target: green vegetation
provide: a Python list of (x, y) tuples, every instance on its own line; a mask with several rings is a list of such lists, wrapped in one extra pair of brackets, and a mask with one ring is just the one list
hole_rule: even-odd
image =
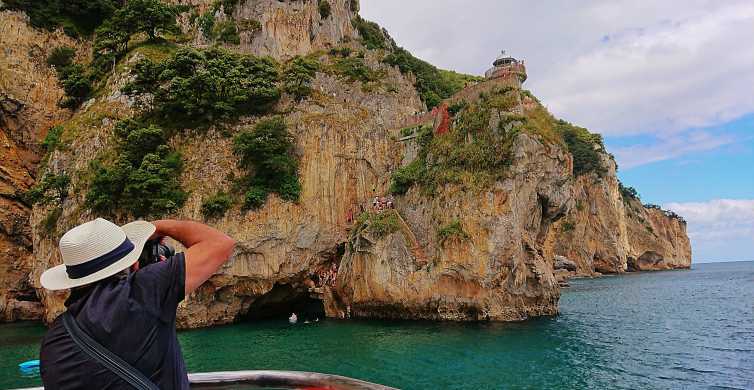
[(155, 63), (147, 59), (141, 61), (135, 66), (136, 80), (124, 87), (124, 91), (129, 94), (152, 93), (154, 97), (153, 117), (162, 123), (192, 127), (209, 124), (218, 121), (232, 120), (246, 114), (257, 114), (267, 112), (280, 97), (280, 92), (277, 86), (278, 76), (277, 63), (270, 58), (239, 55), (222, 49), (215, 48), (204, 51), (187, 48), (181, 48), (167, 60), (160, 63)]
[(545, 143), (563, 145), (562, 139), (554, 127), (554, 118), (542, 107), (529, 110), (523, 115), (513, 113), (513, 109), (517, 106), (519, 90), (512, 88), (499, 88), (481, 96), (477, 102), (459, 104), (450, 132), (440, 135), (435, 135), (431, 126), (423, 128), (418, 132), (419, 153), (416, 160), (404, 167), (395, 171), (392, 178), (391, 192), (398, 195), (406, 193), (413, 185), (421, 185), (423, 192), (431, 194), (439, 186), (452, 183), (473, 189), (483, 189), (505, 176), (512, 160), (511, 149), (518, 134), (526, 132)]
[(458, 101), (452, 102), (448, 107), (448, 111), (450, 116), (455, 116), (460, 112), (465, 109), (469, 106), (468, 102), (464, 100), (460, 100)]
[(383, 49), (389, 49), (393, 47), (394, 43), (387, 32), (374, 22), (368, 21), (358, 16), (352, 20), (352, 25), (356, 28), (360, 35), (362, 44), (368, 49), (372, 50)]
[(359, 0), (350, 0), (350, 8), (352, 12), (357, 13), (359, 12), (360, 8)]
[(416, 78), (415, 86), (419, 93), (422, 100), (430, 109), (438, 105), (442, 100), (450, 97), (462, 89), (468, 84), (474, 82), (478, 82), (482, 78), (457, 73), (450, 71), (441, 70), (430, 64), (413, 56), (410, 52), (402, 48), (396, 48), (394, 51), (385, 57), (384, 62), (393, 66), (397, 66), (402, 73), (413, 73)]
[(417, 128), (415, 127), (407, 127), (409, 128), (405, 128), (401, 129), (400, 133), (402, 137), (407, 137), (413, 135), (417, 130)]
[(185, 6), (172, 6), (164, 3), (159, 0), (129, 0), (96, 30), (96, 37), (93, 47), (94, 55), (92, 72), (97, 77), (104, 75), (127, 51), (129, 41), (133, 35), (142, 33), (147, 35), (150, 41), (155, 41), (159, 35), (167, 33), (176, 33), (180, 31), (175, 19), (178, 13), (185, 10)]
[(318, 8), (319, 10), (320, 15), (322, 19), (327, 19), (331, 14), (331, 7), (330, 3), (326, 0), (319, 0)]
[(201, 30), (205, 38), (209, 39), (213, 39), (213, 36), (215, 21), (214, 11), (210, 9), (199, 16), (197, 20), (199, 29)]
[(623, 199), (623, 201), (627, 203), (631, 200), (633, 200), (640, 201), (640, 197), (637, 191), (634, 187), (627, 187), (622, 184), (624, 183), (619, 182), (619, 190)]
[(280, 116), (260, 121), (250, 130), (243, 131), (234, 138), (234, 153), (240, 157), (239, 165), (250, 173), (241, 181), (248, 190), (245, 197), (245, 207), (249, 209), (256, 209), (263, 205), (269, 193), (275, 192), (285, 201), (298, 201), (301, 189), (297, 174), (298, 168), (298, 162), (293, 153), (294, 145), (292, 136), (288, 132), (284, 121)]
[(66, 98), (60, 102), (60, 107), (75, 109), (82, 103), (88, 99), (93, 89), (92, 85), (93, 81), (91, 75), (87, 73), (84, 67), (80, 64), (72, 64), (61, 68), (58, 72), (59, 81), (66, 94)]
[(64, 46), (56, 47), (47, 58), (47, 64), (51, 66), (55, 66), (57, 68), (63, 68), (72, 64), (74, 57), (76, 53), (75, 49), (70, 47)]
[(47, 58), (47, 63), (55, 68), (60, 85), (66, 93), (66, 97), (58, 104), (62, 107), (74, 109), (89, 97), (93, 89), (92, 85), (93, 81), (91, 74), (87, 73), (84, 67), (80, 64), (73, 63), (73, 59), (76, 51), (72, 48), (63, 46), (55, 48)]
[(351, 56), (351, 55), (353, 51), (350, 47), (342, 47), (340, 48), (334, 48), (330, 49), (329, 54), (332, 56), (341, 57), (343, 58)]
[(61, 135), (64, 131), (64, 127), (59, 125), (53, 127), (49, 129), (47, 134), (44, 140), (42, 141), (41, 146), (45, 149), (47, 153), (53, 152), (60, 144)]
[(236, 7), (240, 0), (216, 0), (213, 4), (213, 9), (214, 7), (215, 11), (219, 10), (220, 5), (224, 6), (223, 7), (224, 13), (229, 16), (232, 15)]
[(166, 142), (166, 137), (163, 130), (153, 125), (148, 126), (136, 120), (125, 120), (116, 124), (115, 133), (118, 141), (116, 160), (111, 164), (105, 164), (97, 159), (92, 163), (93, 177), (90, 189), (86, 197), (86, 203), (94, 212), (112, 214), (119, 212), (126, 213), (136, 218), (160, 216), (174, 211), (183, 205), (187, 197), (186, 193), (181, 190), (179, 179), (182, 162), (180, 154), (170, 149)]
[(213, 30), (213, 35), (218, 41), (226, 43), (235, 44), (240, 44), (240, 38), (238, 30), (236, 25), (233, 20), (226, 20), (215, 24)]
[(226, 193), (222, 192), (218, 192), (218, 193), (210, 197), (203, 202), (201, 209), (202, 213), (204, 217), (209, 219), (214, 218), (221, 218), (231, 207), (233, 202), (230, 196)]
[(154, 40), (158, 34), (169, 32), (175, 32), (179, 31), (175, 18), (179, 10), (175, 7), (164, 3), (158, 0), (128, 0), (122, 8), (116, 11), (110, 21), (117, 30), (127, 33), (129, 36), (139, 33), (143, 33), (147, 35), (150, 40)]
[(381, 80), (384, 76), (384, 72), (372, 70), (365, 62), (363, 57), (356, 56), (348, 56), (350, 57), (336, 58), (334, 60), (333, 71), (337, 74), (351, 82), (359, 81), (365, 84), (375, 83)]
[(59, 219), (62, 215), (63, 211), (62, 207), (57, 206), (50, 210), (41, 222), (42, 227), (48, 236), (52, 236), (56, 229), (57, 223)]
[(4, 0), (2, 9), (19, 10), (23, 11), (29, 16), (31, 25), (35, 27), (51, 30), (61, 27), (67, 35), (74, 37), (82, 35), (89, 35), (102, 23), (114, 13), (121, 3), (117, 0)]
[(312, 92), (311, 84), (317, 73), (321, 65), (313, 58), (301, 57), (296, 57), (288, 64), (283, 74), (284, 91), (294, 96), (297, 100), (301, 100), (309, 96)]
[(372, 212), (363, 212), (356, 220), (352, 236), (355, 236), (363, 232), (367, 231), (372, 234), (377, 238), (381, 238), (400, 230), (401, 225), (397, 215), (397, 211), (387, 211), (378, 213)]
[(574, 222), (569, 220), (570, 221), (565, 221), (561, 226), (561, 231), (565, 233), (568, 232), (574, 231), (575, 229), (575, 224)]
[(406, 193), (414, 184), (418, 183), (423, 179), (423, 175), (426, 169), (425, 162), (421, 159), (416, 159), (411, 163), (404, 167), (398, 169), (393, 173), (390, 190), (391, 194), (401, 195)]
[(33, 205), (48, 205), (52, 204), (61, 205), (67, 199), (70, 183), (70, 177), (65, 173), (58, 175), (48, 173), (24, 194), (23, 198), (26, 203)]
[(258, 20), (252, 19), (243, 19), (238, 22), (238, 27), (239, 31), (249, 32), (253, 34), (257, 32), (262, 30), (262, 24)]
[(465, 240), (470, 239), (468, 235), (463, 229), (460, 220), (456, 219), (448, 224), (440, 228), (437, 233), (438, 239), (442, 245), (448, 240), (451, 239)]
[(560, 119), (557, 123), (557, 129), (561, 133), (570, 153), (573, 155), (574, 165), (574, 175), (579, 176), (591, 173), (594, 173), (601, 177), (607, 173), (607, 169), (602, 164), (601, 154), (605, 153), (605, 149), (601, 135), (590, 133), (587, 129), (575, 126)]
[[(670, 210), (666, 210), (661, 207), (661, 206), (654, 204), (644, 204), (644, 207), (648, 209), (657, 210), (663, 213), (666, 217), (680, 221), (680, 222), (685, 224), (686, 220), (681, 216), (674, 212)], [(652, 233), (654, 233), (653, 230)]]

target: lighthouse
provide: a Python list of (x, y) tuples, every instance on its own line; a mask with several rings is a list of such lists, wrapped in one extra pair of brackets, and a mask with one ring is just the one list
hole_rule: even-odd
[(507, 54), (504, 49), (501, 54), (493, 63), (493, 67), (485, 73), (485, 78), (488, 80), (494, 80), (504, 78), (518, 80), (519, 87), (527, 78), (526, 70), (523, 62)]

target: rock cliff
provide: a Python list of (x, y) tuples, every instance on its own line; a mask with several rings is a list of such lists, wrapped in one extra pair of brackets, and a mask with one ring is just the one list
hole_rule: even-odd
[[(559, 294), (552, 267), (552, 254), (543, 247), (551, 225), (565, 214), (571, 201), (571, 186), (562, 184), (568, 180), (572, 167), (570, 155), (556, 147), (549, 147), (534, 137), (522, 133), (513, 141), (514, 158), (508, 177), (481, 193), (466, 191), (456, 185), (447, 185), (431, 197), (422, 195), (417, 187), (397, 201), (396, 212), (406, 217), (404, 223), (399, 215), (400, 229), (384, 238), (359, 237), (347, 252), (342, 263), (338, 285), (344, 304), (351, 307), (351, 316), (372, 318), (413, 318), (451, 320), (493, 320), (512, 321), (557, 313)], [(464, 235), (444, 238), (438, 234), (438, 227), (456, 222)]]
[(574, 188), (575, 205), (564, 219), (557, 224), (557, 235), (554, 241), (554, 252), (576, 262), (579, 267), (575, 274), (590, 276), (595, 273), (612, 274), (630, 271), (644, 271), (689, 268), (691, 264), (691, 252), (690, 243), (686, 231), (686, 223), (680, 219), (667, 216), (663, 211), (646, 207), (638, 200), (622, 194), (616, 174), (616, 166), (613, 160), (603, 154), (603, 163), (608, 169), (605, 176), (587, 175), (577, 178)]
[[(554, 256), (564, 256), (574, 261), (580, 275), (688, 267), (691, 257), (685, 224), (632, 199), (623, 200), (612, 160), (603, 154), (607, 175), (574, 177), (573, 158), (564, 144), (525, 131), (511, 137), (505, 171), (487, 186), (473, 190), (449, 182), (428, 193), (417, 186), (395, 199), (395, 208), (385, 212), (396, 228), (380, 235), (363, 228), (359, 213), (370, 208), (373, 198), (390, 192), (392, 174), (416, 159), (417, 149), (409, 143), (398, 141), (401, 126), (417, 112), (426, 110), (412, 76), (384, 63), (384, 50), (365, 50), (352, 20), (357, 14), (357, 1), (333, 0), (328, 17), (323, 16), (316, 1), (241, 0), (228, 12), (211, 1), (192, 0), (197, 15), (182, 14), (179, 19), (188, 46), (201, 47), (217, 44), (200, 31), (195, 16), (211, 12), (216, 21), (232, 20), (241, 27), (239, 44), (222, 44), (232, 51), (285, 59), (306, 53), (330, 67), (334, 59), (324, 51), (335, 46), (363, 52), (365, 66), (380, 75), (379, 81), (365, 84), (320, 69), (311, 85), (313, 94), (300, 102), (287, 95), (272, 110), (283, 117), (294, 140), (302, 192), (298, 202), (291, 203), (273, 194), (261, 208), (252, 212), (235, 203), (222, 217), (206, 219), (201, 212), (204, 202), (219, 191), (232, 192), (239, 170), (231, 136), (260, 122), (260, 117), (246, 116), (231, 124), (211, 126), (207, 130), (179, 132), (168, 143), (184, 157), (180, 182), (189, 195), (184, 205), (170, 217), (203, 220), (235, 237), (239, 244), (230, 263), (180, 305), (179, 326), (188, 328), (228, 323), (249, 316), (280, 311), (287, 304), (312, 298), (320, 300), (328, 316), (344, 317), (511, 321), (558, 313), (559, 288)], [(63, 35), (30, 28), (21, 13), (0, 13), (0, 37), (6, 49), (0, 68), (3, 105), (0, 139), (2, 158), (0, 232), (0, 310), (4, 319), (43, 318), (48, 322), (61, 312), (65, 294), (49, 294), (38, 285), (42, 270), (60, 263), (56, 240), (67, 229), (97, 216), (84, 203), (91, 179), (90, 163), (96, 156), (115, 153), (114, 124), (137, 113), (143, 108), (119, 91), (131, 79), (135, 64), (156, 48), (136, 47), (124, 57), (93, 98), (72, 113), (56, 105), (63, 95), (52, 70), (43, 63), (48, 51), (63, 44), (77, 48), (82, 61), (91, 45), (85, 40), (75, 41)], [(43, 173), (70, 175), (72, 190), (60, 205), (28, 207), (20, 198)], [(54, 124), (63, 125), (62, 146), (48, 154), (36, 170), (43, 153), (37, 145)], [(337, 268), (337, 282), (311, 290), (312, 273)], [(528, 111), (541, 107), (531, 99), (523, 99)], [(491, 132), (502, 126), (489, 122)]]
[(30, 207), (23, 200), (23, 194), (34, 184), (41, 155), (39, 143), (51, 126), (69, 117), (71, 111), (59, 108), (57, 104), (64, 94), (58, 83), (55, 73), (44, 61), (52, 48), (64, 45), (75, 47), (81, 45), (60, 32), (50, 33), (31, 28), (25, 15), (19, 12), (1, 11), (0, 16), (0, 45), (3, 51), (0, 57), (0, 320), (33, 319), (41, 316), (42, 308), (29, 276), (32, 260), (32, 234), (29, 222)]

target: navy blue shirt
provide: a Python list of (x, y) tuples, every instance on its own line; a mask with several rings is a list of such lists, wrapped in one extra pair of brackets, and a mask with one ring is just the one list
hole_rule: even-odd
[[(176, 306), (184, 299), (185, 283), (185, 260), (182, 252), (165, 261), (150, 265), (124, 278), (113, 277), (99, 282), (90, 287), (73, 291), (66, 303), (67, 310), (73, 315), (81, 329), (105, 347), (139, 370), (161, 389), (189, 389), (188, 378), (176, 333)], [(83, 352), (67, 334), (61, 318), (56, 318), (43, 340), (40, 355), (40, 373), (46, 390), (65, 389), (131, 389), (127, 383)]]

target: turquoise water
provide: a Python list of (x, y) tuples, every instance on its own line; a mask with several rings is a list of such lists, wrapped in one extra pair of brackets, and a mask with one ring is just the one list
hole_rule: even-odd
[[(560, 316), (514, 324), (464, 324), (420, 322), (324, 321), (317, 324), (290, 326), (284, 321), (241, 324), (211, 329), (179, 333), (189, 370), (195, 372), (254, 369), (307, 370), (344, 375), (407, 389), (496, 389), (505, 388), (590, 389), (754, 388), (754, 262), (694, 265), (694, 270), (638, 274), (573, 281), (572, 287), (563, 291)], [(44, 327), (33, 323), (0, 325), (0, 388), (39, 385), (39, 378), (22, 378), (16, 365), (23, 360), (35, 358), (39, 340), (44, 332)]]

